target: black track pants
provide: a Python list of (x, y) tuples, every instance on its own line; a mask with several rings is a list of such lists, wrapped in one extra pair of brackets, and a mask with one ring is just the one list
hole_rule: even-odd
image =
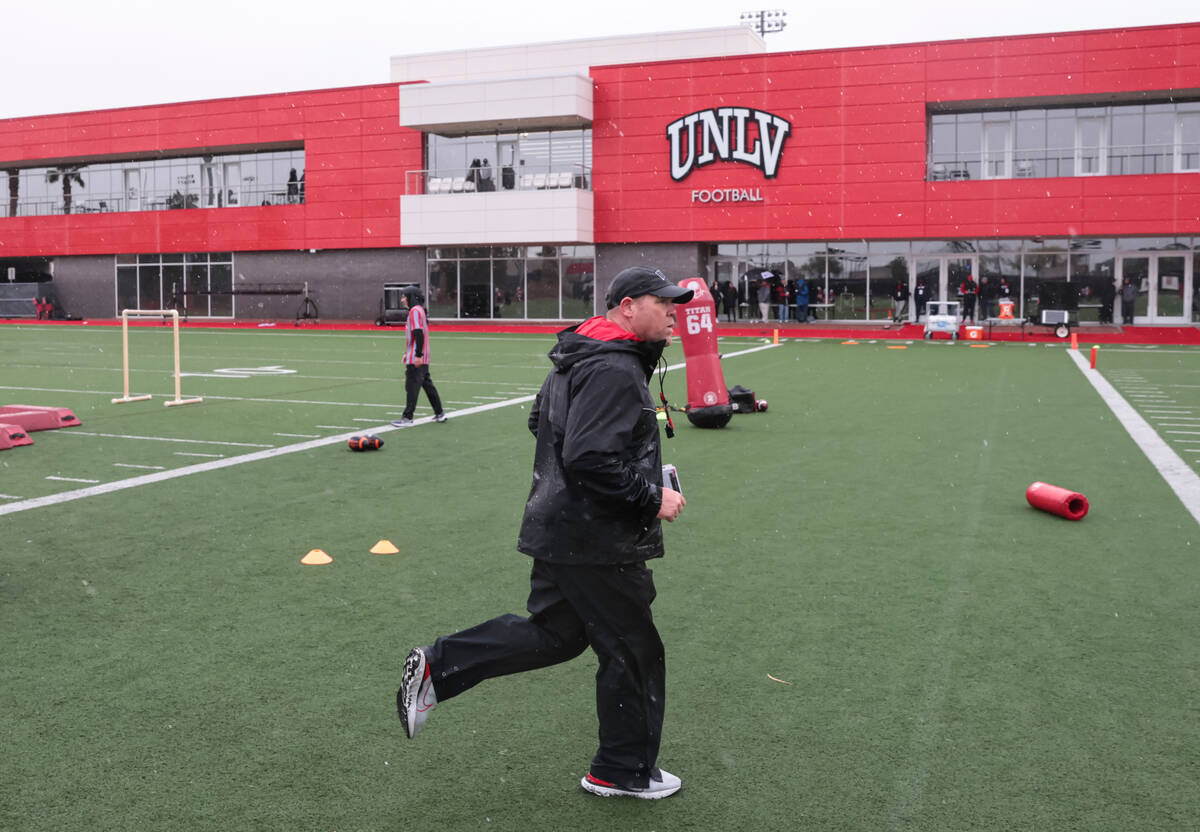
[(406, 369), (405, 381), (406, 401), (403, 417), (409, 419), (413, 417), (417, 404), (419, 393), (423, 388), (436, 415), (442, 413), (443, 409), (439, 394), (430, 376), (427, 364), (407, 364)]
[(591, 646), (599, 661), (596, 677), (596, 705), (599, 722), (599, 748), (589, 769), (596, 777), (624, 786), (645, 787), (658, 755), (665, 704), (665, 651), (649, 610), (656, 595), (651, 571), (642, 563), (607, 566), (568, 566), (535, 559), (527, 608), (531, 616), (503, 615), (453, 635), (439, 638), (426, 652), (439, 702), (447, 700), (490, 678), (549, 666), (574, 658)]

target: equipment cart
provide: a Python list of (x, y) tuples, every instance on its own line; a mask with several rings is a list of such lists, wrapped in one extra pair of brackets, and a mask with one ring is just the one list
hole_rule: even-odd
[(928, 313), (923, 338), (932, 340), (934, 333), (946, 333), (954, 340), (958, 339), (961, 320), (960, 315), (960, 301), (930, 301), (927, 305)]

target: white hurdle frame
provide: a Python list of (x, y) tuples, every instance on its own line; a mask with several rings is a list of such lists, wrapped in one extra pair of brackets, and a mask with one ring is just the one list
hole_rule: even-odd
[(181, 394), (181, 360), (179, 334), (179, 314), (177, 310), (155, 310), (125, 309), (121, 311), (122, 329), (123, 371), (123, 384), (124, 396), (112, 399), (112, 403), (117, 404), (151, 399), (153, 395), (130, 396), (130, 368), (128, 338), (129, 318), (148, 318), (159, 317), (164, 319), (170, 317), (172, 321), (173, 332), (175, 399), (163, 403), (166, 407), (203, 402), (202, 398), (182, 399)]

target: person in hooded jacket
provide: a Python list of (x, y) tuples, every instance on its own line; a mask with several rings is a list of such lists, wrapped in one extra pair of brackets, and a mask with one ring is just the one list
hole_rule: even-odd
[(553, 366), (535, 400), (527, 423), (536, 440), (533, 477), (516, 548), (533, 558), (527, 619), (509, 613), (411, 651), (406, 660), (396, 704), (408, 737), (417, 735), (432, 708), (489, 678), (546, 667), (575, 658), (590, 647), (597, 656), (596, 707), (599, 723), (599, 747), (580, 786), (597, 795), (657, 799), (676, 793), (681, 779), (657, 767), (665, 700), (665, 656), (650, 610), (656, 591), (646, 561), (664, 555), (661, 520), (674, 521), (686, 503), (681, 493), (663, 486), (658, 416), (647, 385), (676, 324), (675, 305), (688, 302), (694, 293), (669, 281), (661, 271), (635, 267), (617, 274), (607, 296), (608, 312), (561, 332), (550, 356)]

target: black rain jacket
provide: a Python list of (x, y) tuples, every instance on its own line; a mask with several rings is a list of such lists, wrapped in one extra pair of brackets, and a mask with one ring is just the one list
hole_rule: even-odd
[(647, 386), (666, 343), (631, 340), (599, 340), (576, 333), (577, 325), (559, 333), (557, 346), (548, 354), (554, 366), (537, 396), (528, 423), (536, 439), (533, 479), (518, 539), (518, 550), (534, 558), (572, 565), (600, 565), (638, 562), (664, 555), (661, 522), (656, 516), (661, 505), (661, 450), (656, 412)]

